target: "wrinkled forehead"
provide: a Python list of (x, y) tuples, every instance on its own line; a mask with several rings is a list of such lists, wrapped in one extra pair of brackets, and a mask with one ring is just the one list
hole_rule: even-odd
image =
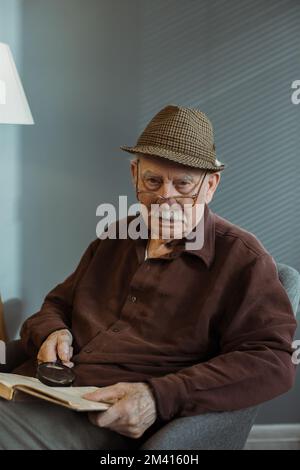
[(171, 172), (174, 175), (190, 175), (198, 177), (204, 173), (204, 170), (191, 167), (172, 161), (166, 158), (155, 156), (143, 154), (136, 154), (136, 158), (139, 159), (141, 171), (151, 171), (157, 174), (162, 175), (167, 174)]

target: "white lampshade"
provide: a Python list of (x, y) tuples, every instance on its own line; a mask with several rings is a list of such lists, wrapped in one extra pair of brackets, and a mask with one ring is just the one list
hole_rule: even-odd
[(34, 124), (32, 116), (24, 91), (23, 87), (16, 68), (12, 54), (8, 45), (0, 42), (0, 123), (13, 124)]

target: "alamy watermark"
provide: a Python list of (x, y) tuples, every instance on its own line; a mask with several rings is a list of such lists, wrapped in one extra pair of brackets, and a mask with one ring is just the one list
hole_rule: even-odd
[[(109, 238), (114, 239), (118, 238), (123, 239), (129, 238), (135, 240), (139, 238), (146, 239), (185, 239), (185, 247), (190, 250), (198, 250), (202, 248), (204, 243), (204, 203), (190, 204), (152, 204), (149, 206), (139, 203), (132, 204), (128, 207), (126, 194), (119, 196), (119, 204), (118, 211), (112, 203), (103, 203), (98, 206), (96, 210), (96, 215), (102, 218), (96, 225), (96, 233), (98, 238), (103, 239)], [(132, 220), (128, 221), (128, 216), (135, 216)], [(118, 231), (116, 222), (118, 218)]]
[(300, 340), (294, 340), (292, 344), (292, 348), (295, 349), (294, 353), (292, 355), (292, 360), (293, 364), (298, 365), (300, 364)]
[(0, 340), (0, 364), (6, 364), (6, 343), (4, 341)]
[(298, 105), (296, 104), (300, 104), (300, 80), (294, 80), (292, 83), (291, 88), (295, 90), (292, 94), (291, 96), (291, 100), (293, 104)]

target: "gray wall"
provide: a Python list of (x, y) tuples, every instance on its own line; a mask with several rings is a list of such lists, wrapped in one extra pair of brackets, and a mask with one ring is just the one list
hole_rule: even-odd
[[(211, 207), (221, 215), (255, 233), (275, 258), (300, 270), (299, 244), (300, 236), (298, 211), (300, 162), (298, 152), (300, 141), (299, 106), (291, 105), (291, 82), (299, 77), (298, 45), (300, 38), (300, 3), (296, 0), (88, 0), (25, 0), (18, 2), (21, 66), (23, 81), (36, 123), (34, 127), (23, 127), (19, 138), (15, 137), (18, 147), (19, 202), (16, 215), (20, 225), (13, 231), (18, 233), (20, 266), (14, 265), (11, 270), (18, 268), (20, 305), (10, 309), (8, 321), (11, 334), (16, 332), (20, 313), (25, 317), (37, 311), (45, 294), (58, 282), (71, 272), (89, 241), (95, 238), (96, 206), (102, 202), (116, 202), (119, 194), (129, 194), (129, 201), (134, 201), (128, 170), (128, 157), (118, 147), (122, 144), (132, 144), (149, 119), (163, 106), (170, 103), (197, 107), (206, 112), (214, 124), (218, 158), (229, 166), (222, 175), (222, 181)], [(263, 407), (258, 422), (300, 422), (299, 379), (294, 390)], [(2, 235), (2, 243), (12, 243)], [(11, 282), (9, 292), (14, 290)]]
[(118, 190), (122, 194), (127, 192), (130, 180), (127, 174), (128, 161), (121, 156), (117, 146), (129, 137), (133, 138), (139, 117), (139, 112), (136, 91), (139, 81), (138, 73), (132, 73), (138, 66), (140, 32), (138, 27), (127, 27), (139, 23), (136, 0), (99, 1), (65, 0), (26, 0), (22, 5), (22, 18), (23, 76), (28, 88), (30, 101), (36, 124), (31, 130), (24, 129), (22, 135), (22, 197), (21, 205), (22, 227), (22, 296), (27, 314), (39, 308), (42, 296), (54, 284), (72, 270), (89, 242), (96, 237), (96, 207), (102, 202), (116, 202)]

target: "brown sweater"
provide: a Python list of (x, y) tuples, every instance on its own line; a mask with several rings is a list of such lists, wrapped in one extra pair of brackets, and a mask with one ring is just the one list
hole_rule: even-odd
[(147, 382), (153, 390), (157, 406), (158, 418), (167, 421), (174, 417), (194, 415), (207, 412), (241, 409), (261, 403), (289, 390), (294, 383), (295, 367), (291, 360), (293, 336), (296, 328), (296, 323), (288, 296), (279, 279), (274, 260), (255, 236), (216, 214), (206, 204), (204, 215), (204, 246), (197, 250), (190, 250), (177, 240), (172, 253), (159, 258), (149, 258), (145, 261), (146, 239), (96, 239), (87, 248), (74, 272), (48, 293), (39, 312), (27, 319), (22, 328), (21, 337), (26, 350), (33, 358), (13, 372), (34, 376), (35, 359), (38, 349), (49, 334), (58, 329), (69, 328), (74, 336), (74, 370), (77, 377), (75, 385), (107, 386), (120, 382)]

